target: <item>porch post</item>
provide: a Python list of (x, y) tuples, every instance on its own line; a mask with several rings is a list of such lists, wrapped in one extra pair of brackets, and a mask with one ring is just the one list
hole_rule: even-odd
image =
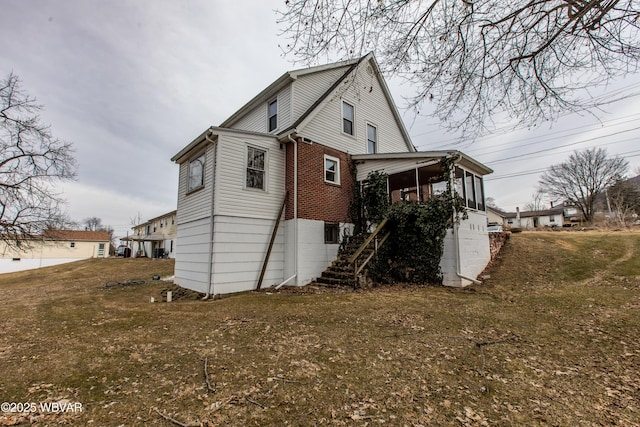
[(415, 170), (416, 184), (416, 189), (417, 201), (420, 202), (421, 200), (420, 184), (419, 179), (419, 170), (417, 166), (416, 166)]

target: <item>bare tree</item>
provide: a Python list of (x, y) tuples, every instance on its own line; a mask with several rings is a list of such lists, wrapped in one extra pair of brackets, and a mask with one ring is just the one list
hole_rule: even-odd
[(596, 199), (606, 188), (611, 186), (621, 179), (626, 173), (628, 169), (628, 161), (618, 157), (608, 158), (606, 150), (601, 148), (593, 148), (572, 153), (567, 161), (550, 167), (548, 171), (543, 174), (539, 182), (541, 191), (546, 194), (574, 204), (582, 213), (586, 221), (592, 222)]
[(417, 112), (425, 100), (433, 101), (433, 115), (450, 128), (469, 134), (496, 126), (492, 119), (506, 116), (528, 126), (556, 118), (562, 112), (590, 110), (612, 100), (591, 98), (589, 92), (578, 90), (605, 84), (615, 77), (635, 72), (640, 62), (640, 0), (544, 0), (523, 2), (499, 0), (413, 0), (393, 1), (375, 0), (286, 0), (284, 9), (278, 12), (283, 34), (288, 43), (282, 47), (284, 53), (296, 57), (299, 62), (311, 64), (322, 59), (344, 59), (360, 56), (370, 51), (375, 52), (383, 72), (402, 77), (415, 87), (416, 93), (408, 102)]
[(22, 90), (21, 83), (16, 75), (10, 74), (0, 82), (0, 240), (12, 247), (20, 247), (32, 237), (52, 228), (58, 228), (67, 220), (63, 209), (64, 201), (54, 188), (55, 181), (74, 179), (76, 172), (75, 161), (71, 144), (55, 139), (50, 132), (50, 127), (40, 123), (38, 112), (42, 107), (36, 103), (35, 99)]
[(97, 217), (88, 217), (83, 220), (83, 223), (85, 230), (94, 231), (105, 231), (105, 229), (102, 224), (102, 219)]
[(639, 186), (629, 180), (617, 181), (612, 187), (607, 189), (607, 201), (611, 211), (615, 219), (620, 226), (627, 226), (628, 222), (634, 218), (634, 215), (640, 214), (640, 191)]
[(546, 206), (544, 202), (544, 193), (539, 190), (531, 194), (532, 201), (528, 203), (524, 206), (524, 209), (530, 211), (538, 211), (546, 209)]

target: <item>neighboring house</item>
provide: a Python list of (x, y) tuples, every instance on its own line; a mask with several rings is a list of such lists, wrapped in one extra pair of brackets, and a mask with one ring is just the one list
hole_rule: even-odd
[(109, 256), (110, 237), (108, 232), (102, 231), (54, 230), (50, 230), (40, 236), (32, 238), (25, 242), (25, 247), (21, 250), (12, 249), (0, 241), (0, 273), (5, 273), (38, 268), (60, 264), (91, 258), (105, 258)]
[(177, 211), (174, 210), (133, 227), (132, 226), (133, 234), (119, 240), (127, 243), (131, 250), (131, 257), (170, 258), (174, 258), (175, 254), (177, 231), (176, 215)]
[(554, 227), (563, 227), (565, 223), (565, 212), (571, 213), (570, 208), (566, 208), (561, 205), (546, 210), (528, 211), (521, 211), (517, 208), (516, 212), (511, 212), (505, 213), (503, 224), (511, 228), (519, 228), (529, 230), (537, 228)]
[(210, 127), (172, 158), (180, 166), (178, 195), (175, 282), (184, 287), (209, 294), (218, 294), (255, 289), (260, 276), (264, 271), (263, 288), (280, 284), (303, 285), (317, 278), (336, 257), (342, 236), (353, 229), (349, 209), (355, 190), (371, 171), (383, 171), (389, 175), (389, 190), (392, 201), (421, 200), (446, 189), (446, 183), (431, 181), (439, 172), (439, 162), (445, 157), (458, 157), (453, 184), (469, 206), (469, 217), (448, 234), (442, 266), (446, 284), (457, 287), (469, 284), (483, 270), (490, 258), (482, 176), (491, 173), (490, 169), (457, 151), (416, 152), (373, 55), (369, 54), (360, 59), (288, 72), (275, 81), (219, 126)]
[(498, 208), (491, 207), (487, 205), (486, 210), (488, 225), (500, 225), (502, 226), (507, 225), (506, 219), (509, 213), (505, 212)]

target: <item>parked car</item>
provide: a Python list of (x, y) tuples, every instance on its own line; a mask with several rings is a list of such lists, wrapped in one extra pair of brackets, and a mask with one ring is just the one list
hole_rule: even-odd
[(503, 227), (500, 225), (490, 225), (487, 227), (487, 231), (490, 232), (503, 232)]
[(116, 251), (115, 256), (118, 257), (128, 258), (131, 257), (131, 249), (125, 246), (119, 246)]

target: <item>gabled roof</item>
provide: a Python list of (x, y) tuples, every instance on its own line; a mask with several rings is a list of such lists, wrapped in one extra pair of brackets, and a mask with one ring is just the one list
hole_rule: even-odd
[(276, 94), (301, 76), (331, 70), (348, 67), (342, 75), (290, 126), (276, 135), (282, 140), (292, 133), (300, 134), (303, 130), (305, 125), (314, 117), (331, 98), (342, 82), (364, 62), (370, 62), (373, 70), (383, 91), (386, 100), (390, 107), (395, 120), (406, 143), (409, 151), (416, 151), (414, 147), (386, 83), (382, 75), (378, 64), (373, 53), (371, 52), (358, 59), (343, 61), (325, 65), (296, 70), (287, 72), (262, 91), (222, 123), (219, 128), (227, 128), (231, 126), (249, 112), (273, 98)]
[(286, 72), (238, 110), (218, 126), (222, 128), (227, 128), (233, 125), (238, 120), (256, 107), (268, 101), (289, 84), (296, 80), (301, 76), (341, 68), (347, 66), (352, 66), (362, 60), (355, 59), (351, 60), (300, 69)]
[(182, 149), (175, 155), (171, 159), (171, 161), (178, 163), (190, 152), (195, 149), (199, 148), (200, 145), (206, 142), (207, 137), (214, 137), (223, 134), (251, 135), (265, 137), (276, 138), (276, 136), (272, 134), (263, 133), (230, 128), (224, 128), (213, 126), (211, 126), (197, 137), (190, 143)]
[[(521, 211), (518, 215), (522, 218), (534, 217), (556, 215), (560, 215), (564, 213), (564, 209), (560, 205), (550, 209), (534, 211)], [(516, 218), (518, 214), (517, 212), (507, 212), (504, 218)]]
[(43, 233), (41, 237), (47, 240), (79, 241), (92, 241), (107, 242), (111, 240), (108, 232), (104, 231), (67, 230), (48, 230)]

